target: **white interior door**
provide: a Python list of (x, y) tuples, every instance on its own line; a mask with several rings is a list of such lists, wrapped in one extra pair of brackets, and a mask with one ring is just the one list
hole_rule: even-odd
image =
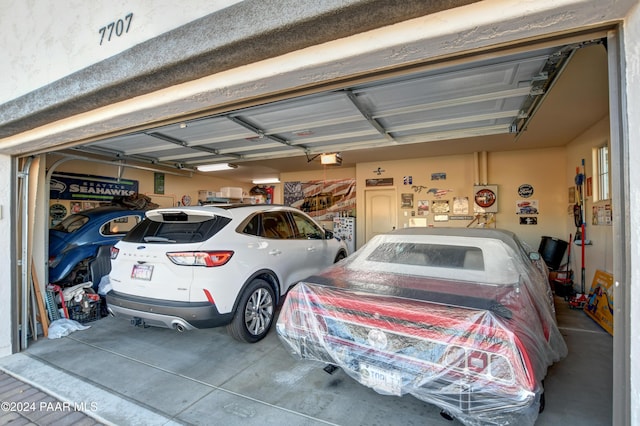
[(396, 190), (392, 189), (386, 189), (384, 190), (369, 190), (365, 191), (365, 207), (366, 211), (365, 224), (365, 242), (370, 240), (374, 236), (381, 233), (389, 232), (396, 228), (397, 224)]

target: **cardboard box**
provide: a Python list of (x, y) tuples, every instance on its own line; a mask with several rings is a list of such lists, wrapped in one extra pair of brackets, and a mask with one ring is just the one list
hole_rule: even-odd
[(242, 193), (243, 195), (243, 191), (241, 187), (220, 187), (220, 192), (223, 198), (237, 199), (241, 199), (243, 198)]
[(216, 193), (215, 191), (203, 190), (199, 190), (198, 193), (198, 200), (203, 202), (208, 200), (210, 198), (216, 197)]

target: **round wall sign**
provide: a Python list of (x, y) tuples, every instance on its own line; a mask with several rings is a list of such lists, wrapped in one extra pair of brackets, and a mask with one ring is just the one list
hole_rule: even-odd
[(188, 195), (184, 195), (182, 198), (182, 204), (185, 206), (190, 206), (191, 204), (191, 197)]
[(518, 195), (523, 198), (528, 198), (532, 196), (534, 192), (534, 189), (532, 185), (528, 184), (522, 184), (518, 189)]
[(61, 204), (57, 203), (50, 206), (50, 215), (52, 219), (59, 220), (64, 218), (67, 214), (67, 207)]
[(475, 201), (477, 205), (483, 208), (486, 208), (491, 206), (495, 203), (496, 199), (496, 195), (491, 189), (483, 188), (476, 192), (475, 197)]

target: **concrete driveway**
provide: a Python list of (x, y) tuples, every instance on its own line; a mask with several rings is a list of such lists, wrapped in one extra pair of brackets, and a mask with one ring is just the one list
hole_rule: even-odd
[[(170, 329), (132, 327), (126, 320), (109, 317), (90, 323), (90, 329), (75, 332), (61, 339), (40, 339), (23, 352), (0, 359), (0, 368), (65, 401), (87, 407), (86, 412), (103, 423), (121, 425), (221, 424), (230, 425), (418, 425), (460, 425), (457, 421), (448, 421), (440, 416), (440, 409), (410, 396), (398, 397), (381, 395), (355, 382), (340, 369), (331, 374), (324, 371), (322, 364), (297, 360), (287, 353), (273, 329), (264, 340), (253, 345), (240, 343), (228, 336), (224, 328), (179, 333)], [(568, 357), (552, 367), (545, 381), (547, 405), (538, 420), (539, 424), (564, 426), (578, 420), (584, 425), (605, 425), (611, 423), (611, 379), (612, 339), (582, 312), (568, 310), (560, 298), (555, 298), (559, 307), (558, 318), (570, 352)]]

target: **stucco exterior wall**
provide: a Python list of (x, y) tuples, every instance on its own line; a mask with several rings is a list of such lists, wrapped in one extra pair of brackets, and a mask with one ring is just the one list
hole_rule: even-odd
[(0, 249), (0, 357), (12, 353), (12, 328), (13, 319), (12, 315), (14, 302), (12, 289), (14, 265), (12, 262), (14, 259), (11, 252), (12, 240), (15, 236), (12, 230), (12, 217), (15, 215), (12, 196), (13, 192), (12, 169), (12, 160), (10, 156), (4, 155), (0, 155), (0, 241), (2, 241)]
[[(274, 2), (221, 0), (209, 2), (198, 0), (187, 4), (176, 2), (113, 2), (104, 0), (89, 3), (76, 0), (24, 3), (15, 9), (13, 2), (4, 0), (0, 4), (4, 13), (0, 16), (1, 28), (12, 29), (3, 32), (0, 40), (11, 60), (2, 62), (0, 73), (10, 77), (0, 92), (0, 137), (12, 135), (65, 117), (172, 86), (325, 42), (469, 3), (478, 0), (439, 0), (435, 1), (407, 0), (400, 2), (381, 0), (333, 0), (313, 1), (281, 0)], [(105, 41), (100, 29), (109, 27), (110, 23), (122, 33)]]
[(0, 45), (5, 46), (3, 61), (0, 70), (5, 77), (0, 82), (0, 104), (12, 100), (113, 56), (153, 38), (207, 15), (233, 5), (242, 0), (191, 0), (186, 8), (183, 3), (167, 0), (160, 0), (152, 2), (130, 1), (102, 1), (88, 2), (80, 0), (21, 2), (1, 0), (0, 26), (7, 30), (0, 32)]

